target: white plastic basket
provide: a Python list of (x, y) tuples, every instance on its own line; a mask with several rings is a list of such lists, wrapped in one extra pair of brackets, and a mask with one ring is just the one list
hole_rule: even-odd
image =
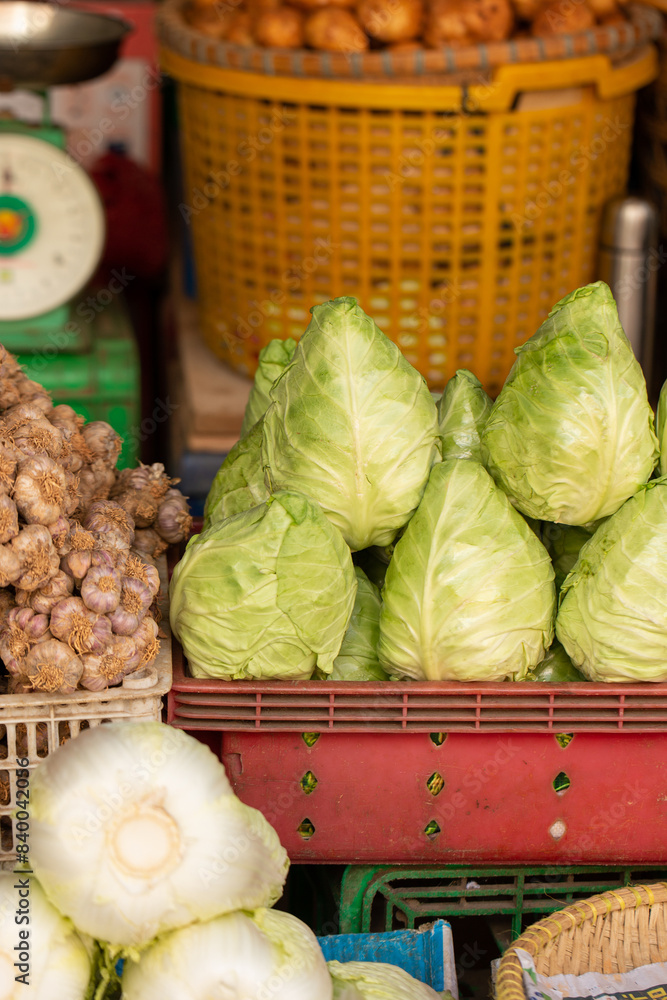
[(76, 737), (83, 730), (106, 722), (160, 720), (162, 715), (162, 700), (172, 684), (172, 656), (168, 612), (166, 556), (158, 562), (162, 584), (159, 601), (162, 614), (160, 652), (153, 663), (127, 677), (121, 685), (101, 692), (78, 691), (71, 695), (52, 695), (34, 692), (22, 695), (0, 695), (0, 842), (0, 868), (12, 869), (23, 852), (22, 844), (29, 848), (30, 819), (29, 773), (49, 754), (68, 739)]

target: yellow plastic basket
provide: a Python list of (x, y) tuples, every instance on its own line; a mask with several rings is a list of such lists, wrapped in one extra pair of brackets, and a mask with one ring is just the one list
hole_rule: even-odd
[(625, 191), (637, 89), (654, 78), (657, 66), (653, 45), (644, 44), (617, 63), (604, 53), (532, 64), (513, 64), (459, 76), (375, 80), (310, 78), (215, 66), (215, 45), (187, 56), (175, 46), (177, 0), (167, 0), (162, 13), (162, 65), (178, 82), (184, 168), (183, 219), (192, 229), (201, 324), (208, 346), (235, 369), (253, 376), (259, 351), (273, 337), (299, 337), (308, 323), (310, 306), (337, 295), (354, 295), (436, 390), (461, 366), (473, 369), (490, 393), (497, 393), (514, 359), (514, 347), (530, 337), (558, 298), (594, 277), (600, 211), (607, 199)]

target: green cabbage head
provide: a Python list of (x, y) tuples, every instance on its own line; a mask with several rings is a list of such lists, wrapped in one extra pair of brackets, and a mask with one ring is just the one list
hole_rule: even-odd
[(557, 636), (577, 668), (593, 681), (667, 681), (667, 478), (651, 481), (601, 525), (581, 550), (577, 562), (563, 585), (556, 627)]
[(656, 433), (658, 438), (660, 451), (659, 468), (660, 477), (667, 474), (667, 380), (661, 388), (656, 415)]
[(226, 457), (214, 479), (207, 497), (204, 510), (204, 529), (229, 517), (242, 512), (266, 501), (270, 495), (265, 485), (261, 454), (263, 419), (260, 419), (251, 429), (248, 434), (235, 444)]
[(472, 459), (482, 462), (480, 433), (487, 419), (493, 404), (475, 375), (467, 370), (461, 369), (449, 380), (437, 405), (443, 459), (451, 458)]
[(434, 466), (421, 504), (395, 548), (382, 593), (379, 658), (388, 673), (418, 680), (456, 680), (463, 681), (521, 679), (541, 661), (552, 640), (555, 609), (554, 572), (545, 548), (481, 465), (473, 461), (448, 460)]
[(541, 539), (551, 557), (554, 566), (556, 591), (560, 591), (564, 581), (576, 563), (581, 548), (590, 538), (594, 532), (592, 527), (574, 526), (543, 522), (541, 533)]
[(544, 658), (527, 676), (524, 680), (552, 683), (561, 683), (584, 682), (588, 679), (576, 669), (563, 647), (558, 641), (555, 639)]
[(612, 514), (649, 479), (659, 454), (642, 370), (621, 327), (614, 299), (608, 286), (599, 282), (579, 289), (562, 299), (532, 338), (515, 349), (518, 356), (482, 430), (482, 450), (485, 466), (519, 510), (531, 517), (580, 526)]
[(334, 662), (333, 671), (327, 679), (343, 681), (387, 681), (389, 677), (380, 666), (378, 658), (379, 628), (381, 601), (379, 590), (368, 578), (361, 568), (356, 565), (357, 591), (351, 619), (338, 655)]
[(312, 318), (289, 365), (270, 391), (272, 401), (264, 421), (264, 464), (269, 470), (272, 488), (298, 490), (317, 501), (353, 550), (390, 543), (418, 506), (437, 452), (437, 409), (424, 380), (352, 298), (340, 298), (312, 308)]
[(439, 995), (430, 987), (415, 979), (402, 969), (390, 964), (371, 962), (353, 962), (341, 963), (334, 960), (327, 963), (333, 984), (333, 1000), (439, 1000)]
[(190, 540), (183, 557), (175, 568), (170, 587), (170, 619), (173, 632), (182, 644), (194, 677), (309, 679), (317, 666), (323, 673), (331, 673), (353, 610), (357, 586), (350, 552), (339, 532), (315, 503), (300, 494), (280, 491), (263, 504), (214, 525)]
[(241, 433), (241, 437), (247, 434), (250, 430), (264, 414), (270, 402), (269, 393), (272, 386), (284, 369), (290, 362), (296, 348), (296, 341), (290, 338), (285, 340), (279, 339), (273, 339), (260, 351), (254, 381), (245, 410)]

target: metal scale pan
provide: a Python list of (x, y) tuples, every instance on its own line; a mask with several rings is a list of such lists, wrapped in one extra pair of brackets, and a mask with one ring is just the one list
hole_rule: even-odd
[(120, 44), (131, 28), (129, 24), (117, 18), (64, 7), (50, 3), (28, 2), (21, 0), (0, 0), (0, 89), (8, 90), (14, 88), (41, 90), (51, 86), (76, 84), (99, 76), (111, 68), (118, 56)]

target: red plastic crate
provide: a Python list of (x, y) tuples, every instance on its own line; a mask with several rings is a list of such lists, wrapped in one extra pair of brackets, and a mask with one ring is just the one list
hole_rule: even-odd
[(511, 683), (467, 684), (451, 683), (231, 682), (188, 678), (177, 643), (174, 653), (174, 681), (168, 704), (168, 722), (202, 737), (219, 752), (236, 793), (244, 802), (261, 810), (276, 829), (292, 861), (329, 863), (650, 864), (667, 861), (667, 684), (634, 685)]
[[(431, 863), (526, 864), (664, 863), (667, 858), (667, 733), (656, 735), (579, 733), (564, 749), (552, 734), (449, 734), (440, 747), (426, 734), (323, 734), (309, 747), (300, 733), (223, 733), (219, 750), (234, 789), (243, 801), (261, 810), (276, 829), (292, 861), (305, 862), (427, 864)], [(564, 774), (571, 784), (564, 793), (555, 792), (554, 781)]]
[(355, 733), (427, 733), (435, 731), (491, 733), (514, 732), (552, 733), (583, 732), (667, 732), (667, 683), (626, 685), (596, 683), (552, 684), (537, 682), (504, 683), (418, 682), (334, 682), (228, 681), (190, 678), (185, 671), (182, 651), (179, 645), (174, 652), (174, 680), (168, 703), (169, 723), (191, 731), (301, 731)]

